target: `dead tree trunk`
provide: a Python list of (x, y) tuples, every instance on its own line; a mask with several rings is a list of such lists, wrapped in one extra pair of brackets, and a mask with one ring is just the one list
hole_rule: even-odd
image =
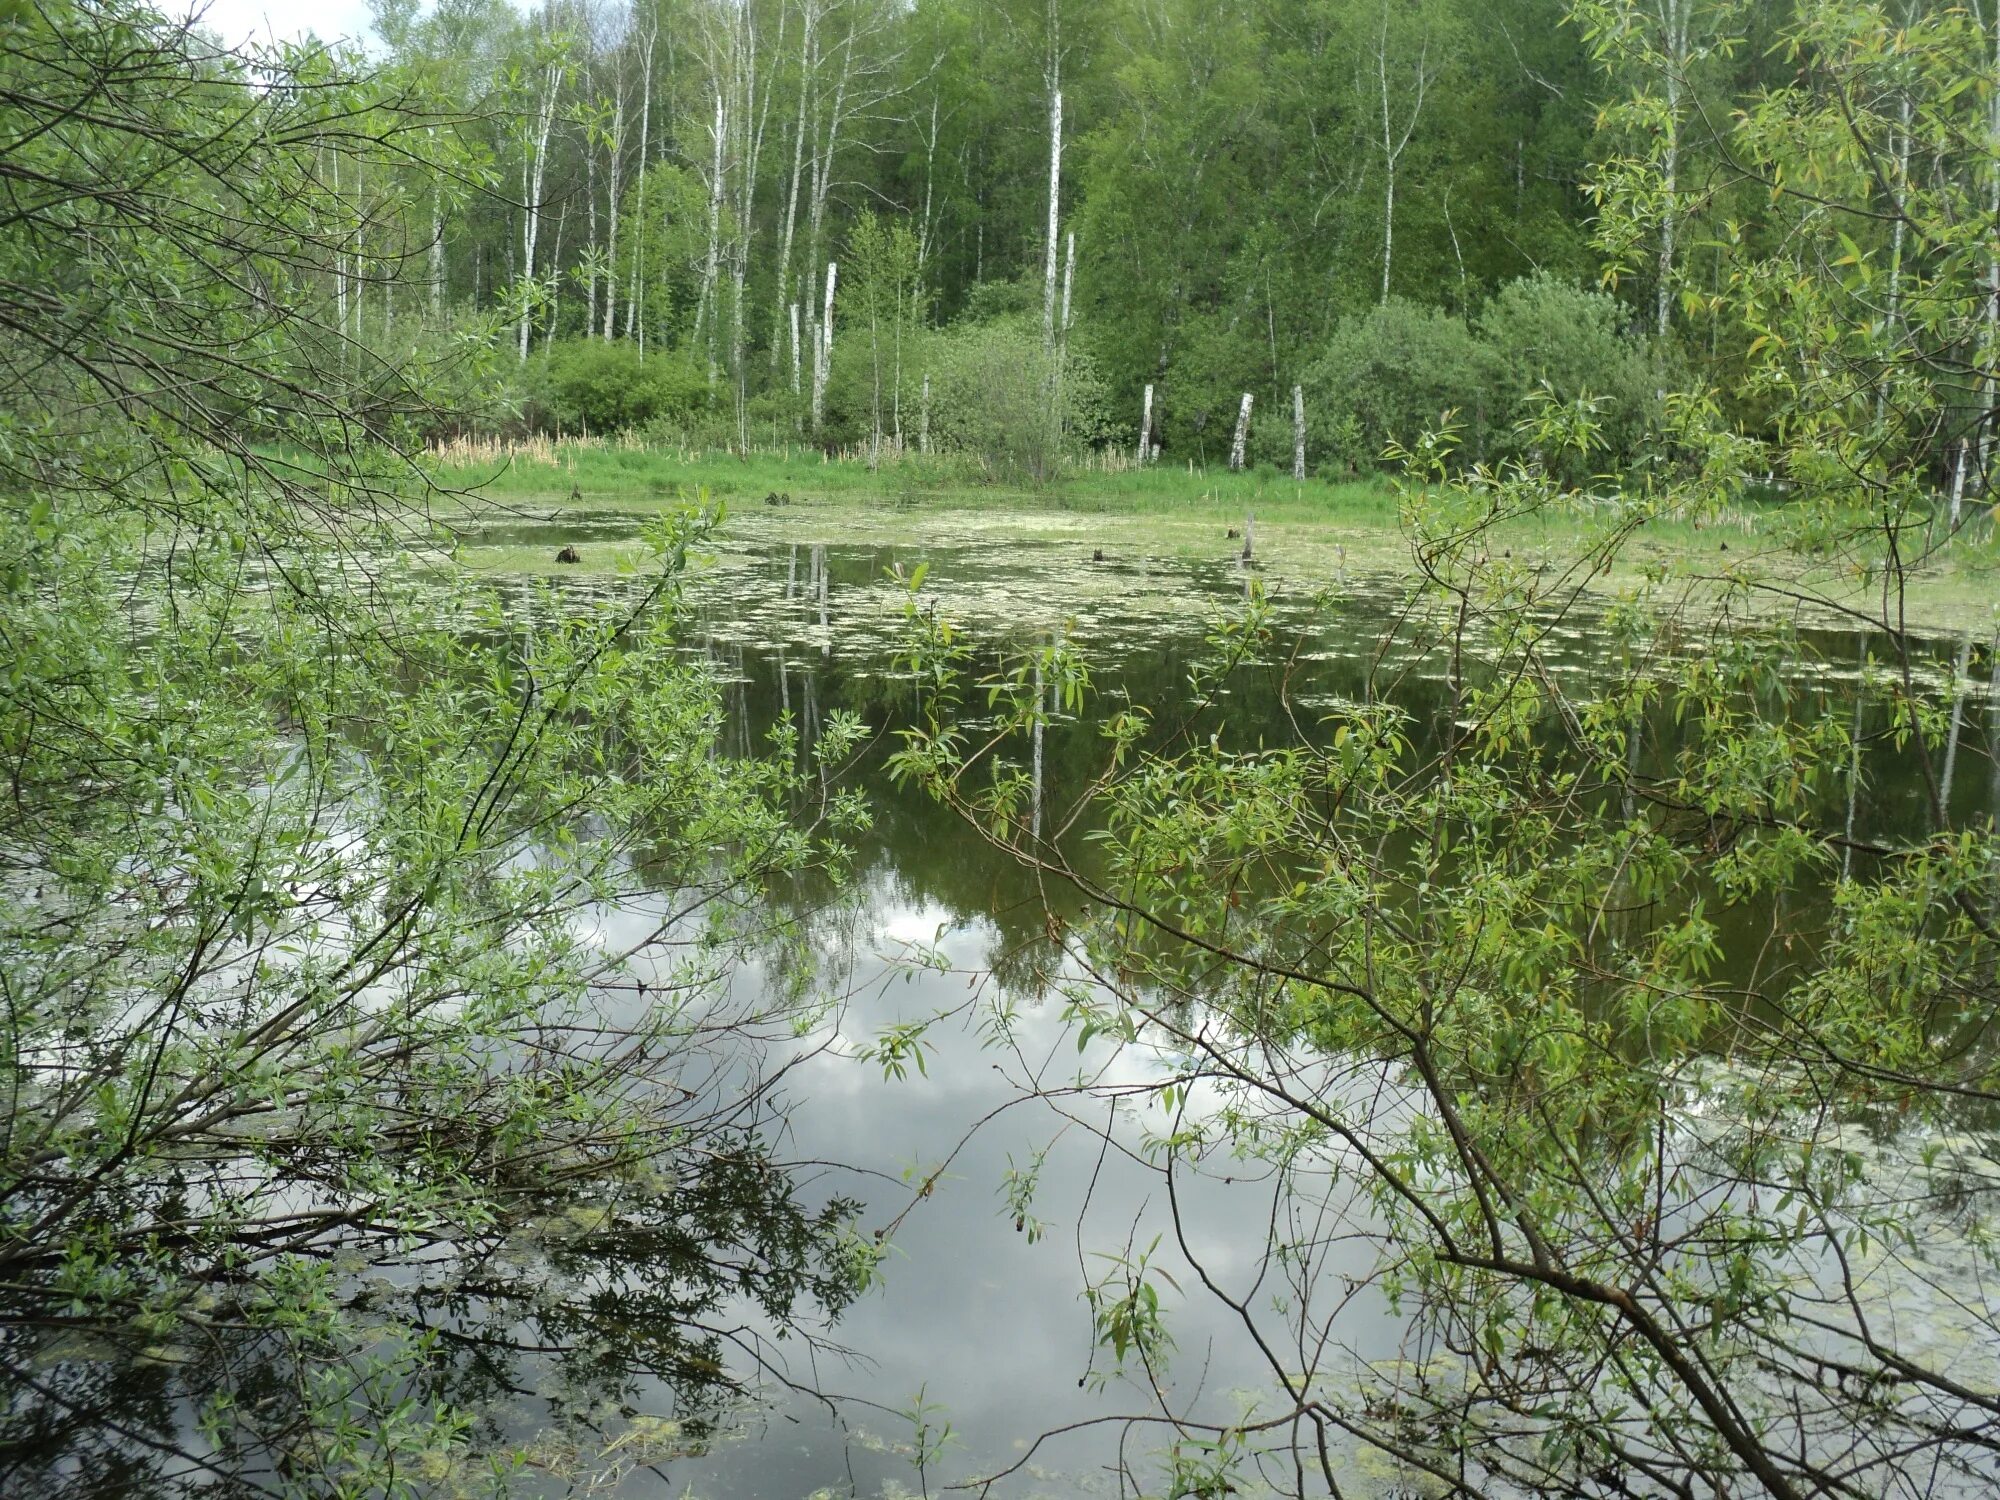
[(1142, 419), (1139, 432), (1137, 451), (1137, 461), (1142, 468), (1150, 461), (1154, 395), (1154, 386), (1150, 383), (1145, 386), (1142, 407)]

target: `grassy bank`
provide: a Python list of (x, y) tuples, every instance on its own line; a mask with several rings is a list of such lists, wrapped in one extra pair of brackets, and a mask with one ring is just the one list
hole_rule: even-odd
[(1118, 468), (1073, 474), (1040, 486), (995, 480), (975, 463), (945, 458), (907, 458), (874, 468), (857, 459), (829, 459), (811, 447), (738, 455), (718, 450), (658, 449), (568, 442), (523, 445), (511, 451), (458, 449), (433, 466), (441, 482), (502, 502), (566, 500), (595, 509), (649, 509), (681, 493), (704, 489), (736, 511), (779, 494), (798, 506), (896, 511), (1000, 510), (1029, 519), (1042, 515), (1159, 515), (1241, 519), (1249, 510), (1274, 520), (1347, 520), (1393, 526), (1397, 512), (1391, 487), (1377, 475), (1335, 483), (1313, 478), (1299, 483), (1270, 471), (1238, 473), (1164, 464), (1144, 469)]
[[(1245, 524), (1254, 514), (1256, 559), (1272, 583), (1318, 588), (1352, 575), (1406, 574), (1412, 567), (1393, 488), (1383, 477), (1295, 482), (1268, 470), (1239, 474), (1167, 464), (1072, 474), (1042, 487), (996, 483), (973, 465), (948, 459), (907, 459), (877, 468), (804, 448), (748, 454), (568, 443), (454, 453), (434, 466), (440, 482), (468, 494), (467, 513), (480, 515), (462, 558), (476, 569), (509, 573), (555, 571), (553, 540), (574, 523), (587, 571), (616, 569), (640, 554), (635, 533), (642, 517), (701, 491), (729, 509), (731, 530), (745, 541), (930, 546), (1009, 540), (1077, 549), (1082, 556), (1201, 560), (1235, 556)], [(1881, 611), (1880, 579), (1787, 554), (1776, 536), (1777, 511), (1752, 507), (1708, 526), (1665, 525), (1647, 529), (1597, 586), (1611, 592), (1638, 584), (1644, 570), (1663, 564), (1688, 577), (1720, 581), (1753, 569), (1776, 573), (1802, 589), (1865, 612)], [(1929, 630), (1991, 633), (2000, 623), (2000, 549), (1985, 525), (1912, 574), (1905, 605), (1907, 624)], [(1563, 517), (1514, 523), (1493, 533), (1490, 542), (1532, 567), (1564, 558), (1575, 545), (1579, 520)], [(532, 535), (480, 534), (494, 520), (523, 522)]]

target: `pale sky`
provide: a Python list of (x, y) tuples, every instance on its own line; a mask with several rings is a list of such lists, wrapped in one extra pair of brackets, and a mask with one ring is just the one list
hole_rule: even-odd
[(204, 8), (200, 0), (175, 0), (170, 4), (161, 4), (161, 10), (182, 15), (191, 10), (203, 10), (203, 24), (232, 47), (247, 40), (296, 40), (309, 31), (323, 41), (350, 39), (376, 44), (371, 32), (367, 0), (210, 0)]

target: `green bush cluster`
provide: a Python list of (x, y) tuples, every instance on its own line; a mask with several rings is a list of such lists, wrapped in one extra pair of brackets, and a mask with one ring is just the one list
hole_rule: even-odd
[(523, 421), (534, 431), (608, 433), (640, 428), (656, 423), (684, 423), (707, 411), (710, 393), (705, 376), (683, 352), (651, 350), (643, 357), (633, 341), (581, 338), (558, 341), (542, 359), (530, 359), (525, 370), (520, 406)]
[(1449, 425), (1456, 434), (1457, 452), (1467, 462), (1531, 457), (1522, 426), (1537, 400), (1592, 401), (1608, 451), (1598, 460), (1617, 469), (1643, 460), (1659, 413), (1659, 393), (1666, 385), (1661, 359), (1649, 342), (1621, 330), (1622, 310), (1614, 299), (1543, 275), (1508, 282), (1472, 320), (1396, 298), (1342, 322), (1306, 375), (1309, 436), (1317, 464), (1341, 472), (1378, 463), (1392, 446), (1411, 446), (1425, 433)]
[(1041, 330), (1025, 316), (1009, 315), (986, 322), (961, 321), (933, 340), (930, 430), (934, 451), (977, 459), (992, 478), (1039, 481), (1053, 475), (1064, 453), (1100, 445), (1116, 436), (1106, 387), (1091, 359), (1075, 350), (1052, 354), (1046, 350)]

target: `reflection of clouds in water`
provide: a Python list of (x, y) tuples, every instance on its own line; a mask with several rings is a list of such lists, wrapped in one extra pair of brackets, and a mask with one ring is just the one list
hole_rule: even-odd
[[(1090, 1317), (1080, 1289), (1128, 1249), (1163, 1235), (1156, 1262), (1181, 1284), (1160, 1289), (1178, 1346), (1168, 1379), (1209, 1415), (1233, 1416), (1236, 1391), (1270, 1386), (1235, 1318), (1201, 1290), (1174, 1242), (1163, 1178), (1129, 1155), (1166, 1114), (1140, 1101), (1122, 1114), (1091, 1098), (1020, 1102), (1024, 1077), (1137, 1092), (1169, 1075), (1173, 1056), (1097, 1040), (1078, 1053), (1057, 999), (1030, 998), (1034, 980), (1002, 960), (1033, 946), (1041, 927), (1036, 892), (1008, 882), (1000, 858), (869, 771), (879, 819), (850, 887), (799, 900), (792, 912), (833, 1007), (804, 1040), (769, 1035), (761, 1069), (818, 1047), (787, 1080), (786, 1151), (859, 1169), (826, 1177), (826, 1192), (854, 1191), (869, 1229), (897, 1221), (886, 1291), (853, 1308), (834, 1334), (866, 1363), (817, 1368), (826, 1388), (903, 1407), (921, 1390), (950, 1417), (964, 1445), (945, 1460), (954, 1478), (1004, 1466), (1024, 1437), (1098, 1413), (1148, 1409), (1141, 1391), (1076, 1387), (1092, 1358)], [(1074, 544), (984, 537), (950, 547), (829, 546), (831, 617), (822, 622), (816, 599), (785, 598), (787, 555), (769, 527), (725, 543), (718, 567), (691, 587), (689, 649), (718, 656), (742, 748), (781, 711), (792, 712), (809, 750), (817, 714), (853, 707), (884, 733), (915, 707), (916, 684), (887, 664), (903, 627), (901, 590), (881, 576), (890, 562), (932, 559), (932, 595), (986, 651), (1038, 641), (1068, 621), (1104, 685), (1123, 684), (1142, 702), (1169, 703), (1199, 645), (1206, 615), (1241, 605), (1242, 576), (1229, 567), (1168, 563), (1131, 571), (1077, 567)], [(1288, 686), (1306, 734), (1321, 716), (1385, 692), (1408, 711), (1419, 737), (1444, 705), (1445, 662), (1408, 631), (1375, 656), (1403, 585), (1384, 580), (1322, 610), (1299, 590), (1274, 599), (1276, 629), (1303, 639)], [(803, 1493), (856, 1472), (864, 1494), (882, 1477), (914, 1484), (914, 1473), (892, 1454), (845, 1448), (841, 1431), (811, 1402), (794, 1402), (754, 1440), (722, 1451), (692, 1477), (698, 1492), (720, 1496)], [(1210, 1275), (1235, 1297), (1257, 1285), (1275, 1189), (1219, 1157), (1209, 1178), (1178, 1181), (1188, 1240)], [(1365, 1212), (1339, 1187), (1317, 1177), (1280, 1229), (1320, 1247), (1310, 1273), (1324, 1296), (1374, 1268)], [(1390, 1362), (1405, 1354), (1402, 1329), (1370, 1291), (1339, 1314), (1336, 1341)], [(881, 1064), (859, 1056), (888, 1026), (939, 1016), (923, 1073), (885, 1081)], [(1543, 643), (1553, 672), (1576, 682), (1599, 668), (1612, 641), (1597, 621), (1564, 624)], [(1218, 688), (1225, 730), (1253, 740), (1269, 719), (1274, 680), (1249, 670)], [(787, 961), (775, 954), (744, 965), (726, 985), (732, 1006), (763, 1005), (789, 983)], [(1047, 1146), (1033, 1212), (1049, 1229), (1036, 1245), (1014, 1227), (1002, 1186)], [(1112, 1454), (1115, 1438), (1100, 1431), (1049, 1455), (1067, 1473), (1048, 1490), (1072, 1493)], [(999, 996), (996, 967), (1019, 992), (1009, 1051), (982, 1045), (979, 1008)], [(1090, 725), (1052, 724), (1048, 747), (1052, 787), (1081, 763)], [(1200, 1078), (1188, 1092), (1187, 1116), (1204, 1121), (1236, 1101), (1220, 1084)], [(1852, 678), (1851, 650), (1829, 667), (1804, 654), (1797, 680), (1818, 686)], [(1394, 1082), (1374, 1102), (1378, 1127), (1393, 1128), (1410, 1096)], [(1300, 1082), (1338, 1097), (1345, 1085), (1331, 1067)], [(1282, 1273), (1259, 1286), (1260, 1308), (1291, 1287)], [(892, 1418), (864, 1419), (890, 1439), (903, 1435)], [(1908, 1315), (1938, 1319), (1931, 1302)]]

